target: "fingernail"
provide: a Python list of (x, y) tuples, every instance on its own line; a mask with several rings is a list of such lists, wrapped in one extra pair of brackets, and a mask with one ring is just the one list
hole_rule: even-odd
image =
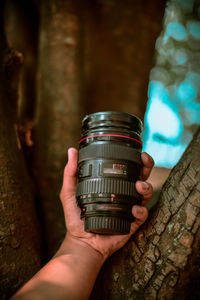
[(71, 155), (72, 151), (73, 151), (71, 147), (69, 148), (68, 149), (68, 157)]
[(142, 180), (141, 185), (142, 183), (142, 187), (144, 190), (148, 190), (149, 188), (149, 184), (147, 182), (143, 182)]
[(139, 206), (137, 206), (136, 209), (137, 214), (142, 215), (143, 215), (144, 211), (143, 212), (143, 207)]
[(143, 152), (148, 160), (153, 166), (154, 164), (154, 160), (148, 153), (144, 152)]

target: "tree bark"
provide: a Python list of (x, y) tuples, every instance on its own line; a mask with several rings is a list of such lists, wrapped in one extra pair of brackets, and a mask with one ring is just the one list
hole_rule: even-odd
[[(26, 167), (23, 153), (18, 134), (17, 105), (20, 67), (23, 61), (22, 54), (18, 52), (8, 48), (3, 29), (1, 22), (0, 31), (0, 80), (1, 84), (0, 89), (0, 179), (0, 275), (0, 299), (7, 299), (26, 281), (41, 267), (40, 248), (41, 244), (39, 228), (34, 200), (35, 192)], [(0, 18), (2, 23), (3, 2), (0, 3)]]
[(193, 140), (183, 155), (181, 159), (171, 172), (169, 177), (163, 187), (158, 204), (143, 227), (139, 231), (128, 243), (124, 248), (117, 253), (106, 263), (99, 276), (92, 294), (91, 299), (107, 299), (111, 300), (124, 299), (176, 299), (195, 299), (191, 294), (191, 286), (194, 287), (193, 282), (197, 282), (200, 275), (200, 254), (199, 250), (200, 244), (200, 158), (199, 154), (200, 144), (200, 131), (199, 129)]

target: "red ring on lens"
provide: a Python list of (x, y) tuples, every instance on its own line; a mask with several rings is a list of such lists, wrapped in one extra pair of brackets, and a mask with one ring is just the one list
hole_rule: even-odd
[(79, 145), (83, 140), (90, 138), (96, 137), (107, 136), (120, 137), (130, 139), (135, 141), (141, 144), (142, 144), (142, 142), (134, 138), (126, 136), (114, 134), (102, 134), (98, 135), (94, 135), (85, 137), (79, 141)]

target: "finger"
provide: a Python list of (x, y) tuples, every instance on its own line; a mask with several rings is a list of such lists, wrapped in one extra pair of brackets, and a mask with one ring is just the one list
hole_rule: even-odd
[(68, 151), (68, 162), (64, 170), (63, 183), (61, 194), (67, 194), (69, 197), (69, 194), (73, 195), (75, 193), (77, 180), (76, 174), (77, 172), (77, 163), (78, 153), (76, 149), (74, 148), (69, 148)]
[(66, 223), (67, 228), (75, 228), (80, 221), (80, 209), (77, 205), (75, 194), (77, 179), (76, 175), (77, 171), (77, 150), (74, 148), (69, 148), (68, 151), (68, 162), (64, 170), (63, 183), (63, 184), (60, 195), (61, 200), (63, 205)]
[(142, 173), (142, 180), (146, 180), (149, 176), (152, 169), (154, 165), (154, 161), (152, 157), (148, 154), (145, 152), (144, 151), (141, 155), (141, 159), (143, 164)]
[(130, 232), (132, 234), (134, 234), (138, 229), (146, 220), (148, 216), (148, 211), (146, 207), (142, 206), (135, 205), (134, 207), (133, 205), (132, 212), (133, 216), (135, 217), (135, 221), (131, 223), (131, 227)]
[(142, 206), (143, 205), (145, 205), (152, 197), (153, 192), (153, 188), (151, 184), (145, 181), (137, 181), (136, 184), (136, 188), (137, 192), (143, 196)]

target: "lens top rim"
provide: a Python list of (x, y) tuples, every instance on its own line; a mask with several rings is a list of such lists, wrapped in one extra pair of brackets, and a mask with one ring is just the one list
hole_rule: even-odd
[(83, 118), (82, 122), (82, 126), (86, 128), (91, 126), (92, 124), (93, 123), (98, 122), (100, 124), (99, 122), (110, 121), (119, 121), (131, 124), (138, 129), (140, 130), (138, 131), (142, 131), (143, 125), (142, 121), (136, 116), (128, 113), (116, 111), (101, 111), (103, 112), (98, 112), (87, 115)]

